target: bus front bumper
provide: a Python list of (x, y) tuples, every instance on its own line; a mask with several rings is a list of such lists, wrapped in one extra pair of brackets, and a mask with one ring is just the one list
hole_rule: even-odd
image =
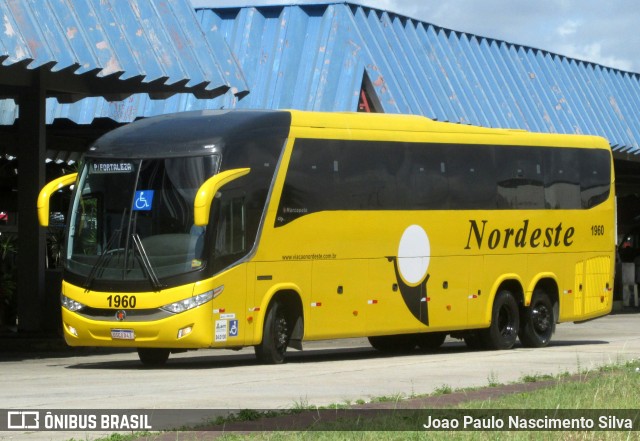
[(65, 341), (71, 346), (137, 347), (160, 348), (193, 349), (210, 347), (212, 343), (213, 327), (211, 301), (200, 306), (187, 311), (157, 320), (149, 321), (127, 321), (126, 317), (121, 320), (94, 320), (62, 308), (62, 318)]

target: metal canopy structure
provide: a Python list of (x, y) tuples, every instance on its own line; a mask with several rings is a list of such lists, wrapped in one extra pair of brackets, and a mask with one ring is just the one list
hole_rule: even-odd
[(207, 39), (211, 42), (224, 39), (235, 54), (252, 92), (240, 102), (231, 94), (204, 100), (189, 96), (175, 96), (167, 100), (152, 101), (146, 96), (135, 96), (123, 103), (116, 114), (114, 106), (100, 99), (84, 100), (71, 106), (54, 105), (50, 118), (69, 118), (79, 123), (90, 124), (93, 118), (112, 117), (125, 122), (141, 117), (192, 109), (213, 108), (287, 108), (332, 111), (356, 111), (363, 88), (368, 93), (369, 103), (376, 111), (419, 114), (438, 120), (492, 127), (517, 128), (541, 132), (597, 134), (608, 138), (614, 151), (634, 155), (640, 153), (640, 128), (635, 117), (640, 111), (640, 75), (570, 58), (542, 50), (448, 29), (393, 13), (348, 2), (325, 2), (272, 6), (221, 7), (224, 1), (200, 1), (197, 15)]
[(16, 87), (29, 87), (36, 81), (45, 82), (48, 97), (55, 97), (60, 102), (72, 102), (88, 96), (100, 96), (110, 100), (123, 99), (134, 93), (147, 92), (154, 98), (165, 98), (177, 92), (188, 92), (199, 98), (213, 98), (230, 90), (237, 95), (247, 94), (247, 89), (242, 74), (222, 37), (205, 39), (188, 0), (86, 0), (82, 1), (62, 0), (3, 0), (0, 4), (4, 32), (0, 33), (0, 97), (14, 97)]
[[(376, 102), (384, 112), (421, 114), (437, 120), (492, 127), (518, 128), (541, 132), (598, 134), (609, 139), (614, 151), (640, 153), (640, 126), (635, 123), (640, 107), (640, 75), (569, 58), (541, 50), (443, 28), (389, 12), (345, 2), (312, 6), (217, 8), (199, 10), (198, 15), (209, 38), (221, 32), (234, 51), (249, 81), (253, 93), (237, 106), (287, 107), (324, 110), (355, 110), (363, 78), (367, 77)], [(226, 105), (230, 98), (222, 97), (214, 101)]]
[(53, 302), (45, 297), (45, 232), (37, 223), (35, 203), (45, 175), (47, 102), (72, 102), (84, 97), (103, 97), (109, 99), (122, 99), (134, 93), (146, 92), (152, 98), (165, 98), (179, 92), (201, 97), (213, 98), (228, 91), (238, 98), (246, 94), (248, 89), (241, 72), (223, 39), (205, 39), (189, 0), (0, 0), (0, 12), (3, 22), (3, 30), (0, 34), (0, 96), (6, 105), (13, 105), (20, 110), (10, 112), (18, 128), (7, 138), (17, 147), (19, 158), (18, 189), (18, 275), (17, 280), (19, 328), (24, 331), (41, 330), (45, 305), (56, 304), (57, 292)]

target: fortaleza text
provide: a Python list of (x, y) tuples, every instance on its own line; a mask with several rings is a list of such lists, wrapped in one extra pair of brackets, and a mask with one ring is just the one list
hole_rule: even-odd
[(575, 233), (575, 227), (564, 228), (561, 221), (557, 226), (537, 227), (530, 227), (528, 219), (523, 220), (520, 228), (506, 228), (502, 229), (487, 227), (488, 220), (481, 220), (481, 227), (477, 220), (469, 220), (470, 225), (468, 237), (465, 249), (470, 249), (474, 246), (481, 250), (485, 245), (490, 249), (502, 248), (506, 249), (511, 247), (520, 248), (530, 247), (535, 248), (541, 247), (545, 248), (570, 247), (573, 243), (573, 237)]
[(477, 429), (490, 430), (585, 430), (590, 429), (613, 430), (633, 430), (633, 421), (629, 418), (621, 418), (611, 415), (601, 416), (596, 419), (584, 417), (572, 418), (559, 418), (546, 416), (537, 418), (526, 418), (518, 416), (499, 417), (495, 416), (480, 418), (467, 415), (458, 418), (435, 418), (429, 415), (422, 427), (427, 430), (473, 430)]

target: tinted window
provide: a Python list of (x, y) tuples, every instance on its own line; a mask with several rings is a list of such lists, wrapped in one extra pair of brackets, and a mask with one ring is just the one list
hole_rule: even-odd
[[(227, 248), (235, 251), (229, 255), (237, 253), (250, 251), (255, 241), (273, 178), (285, 140), (281, 137), (255, 132), (245, 133), (244, 139), (239, 139), (226, 145), (223, 155), (221, 171), (239, 168), (251, 168), (250, 173), (224, 186), (220, 193), (217, 203), (212, 206), (212, 210), (221, 210), (217, 214), (230, 221), (223, 228), (229, 229), (233, 227), (233, 236), (228, 236), (224, 233)], [(242, 248), (237, 244), (242, 242)], [(214, 249), (214, 254), (219, 252)]]
[(587, 150), (582, 152), (580, 164), (581, 188), (581, 200), (583, 208), (590, 208), (603, 202), (609, 197), (611, 174), (610, 161), (608, 152), (597, 150)]
[(282, 225), (306, 214), (328, 210), (408, 210), (429, 209), (433, 210), (454, 209), (464, 210), (483, 209), (573, 209), (594, 207), (608, 198), (610, 183), (610, 156), (608, 151), (570, 148), (437, 144), (299, 139), (295, 144), (283, 190), (276, 225)]
[(544, 165), (545, 175), (544, 182), (546, 207), (553, 209), (575, 209), (581, 207), (580, 184), (580, 168), (576, 159), (579, 152), (586, 153), (586, 151), (577, 149), (545, 149), (544, 156)]
[(447, 172), (446, 155), (446, 150), (444, 146), (435, 144), (433, 145), (427, 145), (421, 148), (408, 147), (411, 160), (408, 183), (411, 189), (409, 193), (412, 198), (412, 206), (417, 209), (447, 209), (449, 206), (449, 184)]
[(525, 147), (496, 147), (495, 165), (498, 198), (497, 207), (501, 209), (537, 209), (544, 208), (545, 202), (542, 155), (542, 150)]
[(335, 162), (337, 172), (338, 194), (343, 196), (339, 205), (344, 209), (378, 210), (385, 209), (405, 209), (408, 203), (407, 193), (409, 189), (407, 179), (410, 169), (410, 164), (406, 150), (402, 143), (373, 143), (359, 142), (351, 144), (342, 144), (337, 151)]
[(448, 182), (450, 204), (449, 209), (475, 209), (496, 208), (496, 185), (494, 161), (494, 149), (490, 147), (471, 145), (460, 145), (446, 150), (446, 174)]

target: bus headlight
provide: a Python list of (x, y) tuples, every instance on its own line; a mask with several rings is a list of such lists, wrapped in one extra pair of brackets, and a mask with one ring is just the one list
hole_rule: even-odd
[(173, 313), (180, 313), (194, 308), (204, 304), (213, 299), (213, 291), (209, 291), (202, 294), (163, 306), (160, 309)]
[(61, 294), (61, 305), (65, 308), (72, 312), (75, 312), (80, 310), (86, 306), (82, 304)]

